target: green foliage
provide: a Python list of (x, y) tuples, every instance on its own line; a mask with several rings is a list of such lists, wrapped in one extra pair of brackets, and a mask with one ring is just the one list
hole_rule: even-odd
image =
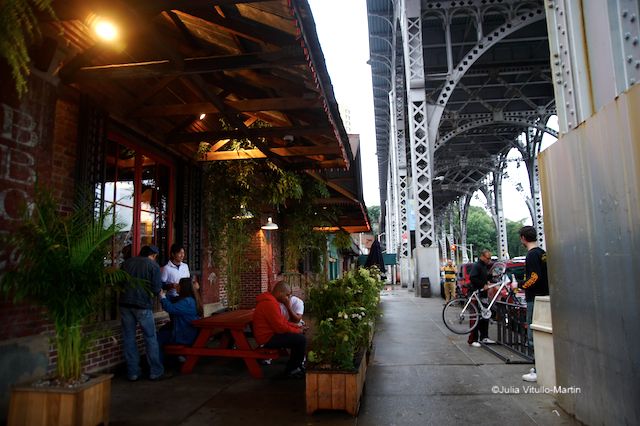
[(57, 209), (57, 204), (50, 193), (40, 188), (36, 188), (34, 203), (30, 209), (25, 209), (23, 219), (3, 243), (16, 248), (20, 256), (17, 264), (3, 275), (0, 281), (0, 291), (6, 296), (11, 296), (15, 302), (26, 300), (44, 306), (55, 327), (55, 345), (58, 353), (57, 374), (61, 379), (72, 380), (80, 377), (84, 352), (89, 342), (87, 336), (82, 333), (82, 327), (100, 307), (105, 288), (127, 280), (128, 275), (121, 270), (105, 267), (105, 259), (111, 245), (112, 238), (120, 232), (123, 226), (112, 221), (107, 212), (96, 217), (92, 216), (93, 209), (91, 205), (76, 205), (70, 215), (62, 215)]
[(245, 251), (251, 240), (251, 233), (256, 227), (246, 220), (233, 220), (227, 223), (225, 238), (225, 246), (226, 251), (223, 263), (227, 277), (226, 288), (228, 307), (233, 308), (238, 307), (240, 303), (242, 294), (242, 273), (252, 270), (256, 265), (247, 258)]
[(294, 173), (283, 170), (274, 166), (272, 169), (276, 178), (272, 181), (268, 183), (269, 204), (273, 206), (284, 205), (288, 199), (299, 200), (303, 198), (303, 190), (300, 177)]
[(336, 248), (340, 250), (347, 250), (351, 248), (353, 242), (349, 233), (345, 231), (340, 231), (335, 234), (334, 240), (333, 238), (333, 243)]
[(380, 206), (369, 206), (368, 208), (367, 206), (367, 211), (369, 218), (371, 221), (372, 232), (377, 235), (379, 232), (380, 211)]
[[(241, 298), (241, 273), (250, 271), (254, 265), (244, 256), (252, 237), (259, 228), (259, 213), (268, 209), (284, 207), (287, 203), (296, 202), (302, 199), (306, 192), (303, 187), (301, 176), (293, 172), (282, 170), (268, 161), (243, 160), (210, 162), (205, 170), (205, 207), (209, 240), (212, 246), (212, 260), (217, 267), (226, 272), (226, 289), (229, 307), (237, 306)], [(240, 217), (249, 212), (257, 217), (250, 219)], [(300, 235), (297, 242), (307, 242)]]
[(285, 211), (286, 225), (282, 233), (285, 245), (284, 262), (286, 271), (296, 271), (298, 264), (307, 254), (312, 258), (312, 272), (320, 272), (322, 268), (322, 259), (326, 246), (326, 236), (321, 232), (316, 231), (312, 228), (325, 224), (329, 225), (335, 222), (336, 212), (329, 209), (322, 209), (312, 201), (316, 199), (328, 197), (329, 193), (325, 185), (308, 176), (301, 176), (302, 196), (299, 200), (288, 203)]
[(360, 268), (357, 270), (348, 272), (345, 276), (310, 290), (308, 306), (318, 319), (319, 325), (315, 332), (312, 344), (313, 350), (309, 352), (308, 357), (309, 362), (316, 364), (321, 368), (329, 368), (345, 370), (354, 370), (355, 357), (368, 348), (376, 317), (379, 315), (379, 295), (383, 285), (379, 272), (376, 268), (370, 269)]
[(54, 17), (54, 12), (51, 6), (52, 0), (3, 0), (0, 4), (0, 55), (6, 59), (11, 69), (15, 84), (16, 90), (20, 96), (27, 91), (27, 78), (30, 72), (29, 67), (30, 59), (28, 51), (29, 45), (40, 33), (36, 13), (43, 12)]
[(495, 225), (492, 219), (486, 211), (480, 207), (470, 205), (467, 220), (467, 244), (472, 244), (475, 252), (474, 256), (478, 254), (481, 250), (486, 248), (490, 250), (495, 254), (497, 251), (497, 235)]
[(521, 256), (525, 256), (527, 252), (526, 248), (521, 244), (519, 234), (519, 230), (524, 226), (523, 219), (519, 221), (515, 221), (507, 220), (506, 226), (507, 228), (507, 235), (509, 255), (512, 257)]

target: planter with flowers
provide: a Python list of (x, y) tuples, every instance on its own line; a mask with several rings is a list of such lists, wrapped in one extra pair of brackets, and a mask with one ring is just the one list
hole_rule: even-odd
[(383, 285), (377, 269), (359, 269), (348, 273), (343, 277), (311, 290), (308, 302), (310, 309), (316, 317), (317, 325), (311, 345), (312, 349), (308, 354), (308, 366), (306, 378), (306, 404), (308, 415), (319, 409), (344, 410), (353, 415), (357, 414), (365, 379), (367, 364), (367, 354), (371, 346), (375, 321), (379, 313), (379, 295)]

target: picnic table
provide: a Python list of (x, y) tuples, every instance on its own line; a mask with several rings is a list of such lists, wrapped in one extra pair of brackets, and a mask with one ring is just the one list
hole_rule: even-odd
[[(198, 360), (203, 356), (242, 358), (252, 376), (256, 378), (263, 378), (263, 373), (257, 359), (275, 359), (279, 357), (279, 350), (267, 349), (259, 347), (253, 349), (245, 334), (245, 329), (252, 323), (253, 309), (244, 309), (221, 313), (193, 321), (192, 324), (199, 329), (199, 333), (193, 345), (168, 345), (164, 347), (165, 353), (185, 356), (186, 360), (181, 367), (181, 373), (191, 373)], [(212, 336), (223, 331), (225, 332), (218, 347), (208, 347), (207, 344)]]

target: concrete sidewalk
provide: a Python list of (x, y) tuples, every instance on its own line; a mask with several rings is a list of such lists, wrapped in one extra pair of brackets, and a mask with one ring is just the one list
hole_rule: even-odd
[(445, 329), (441, 318), (442, 300), (438, 298), (422, 299), (398, 287), (382, 295), (383, 316), (377, 326), (372, 360), (368, 370), (359, 416), (355, 418), (341, 412), (322, 411), (310, 416), (305, 413), (304, 380), (279, 380), (275, 377), (283, 369), (284, 360), (263, 368), (266, 378), (262, 380), (252, 379), (241, 360), (202, 359), (191, 375), (178, 375), (171, 379), (158, 383), (147, 381), (129, 383), (122, 373), (114, 378), (112, 389), (111, 425), (264, 425), (365, 425), (370, 426), (403, 425), (455, 425), (465, 422), (484, 425), (517, 424), (570, 425), (579, 424), (568, 417), (555, 403), (552, 395), (526, 393), (530, 384), (522, 381), (521, 376), (531, 366), (506, 364), (482, 348), (474, 348), (467, 345), (465, 336), (457, 336)]

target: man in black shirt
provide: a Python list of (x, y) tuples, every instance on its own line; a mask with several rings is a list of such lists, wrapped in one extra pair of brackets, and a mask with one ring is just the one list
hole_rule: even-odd
[[(520, 240), (523, 245), (528, 251), (526, 256), (525, 271), (525, 282), (521, 285), (525, 292), (525, 297), (527, 305), (528, 343), (529, 347), (533, 349), (533, 336), (531, 328), (535, 297), (549, 295), (549, 290), (547, 274), (547, 256), (545, 251), (538, 246), (537, 241), (537, 232), (535, 228), (531, 226), (524, 226), (519, 230)], [(537, 381), (537, 376), (535, 369), (531, 369), (530, 373), (523, 375), (523, 380), (533, 382)]]
[[(489, 281), (489, 276), (488, 267), (491, 263), (491, 251), (487, 249), (481, 251), (478, 261), (474, 263), (470, 275), (470, 279), (472, 290), (482, 290), (478, 296), (482, 299), (486, 299), (487, 296), (486, 291), (488, 289)], [(480, 342), (487, 344), (492, 344), (496, 342), (488, 338), (488, 329), (489, 321), (480, 317), (478, 327), (470, 334), (468, 342), (475, 347), (479, 347), (481, 346)], [(480, 313), (480, 307), (478, 307), (479, 313)]]

